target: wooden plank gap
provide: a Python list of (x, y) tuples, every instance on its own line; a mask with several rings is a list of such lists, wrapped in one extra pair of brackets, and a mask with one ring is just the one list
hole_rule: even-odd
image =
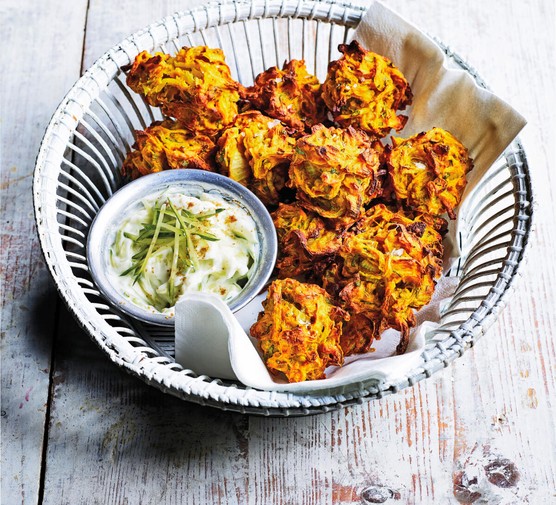
[[(55, 309), (54, 324), (52, 332), (52, 344), (50, 358), (50, 363), (46, 409), (44, 421), (43, 441), (41, 451), (41, 459), (39, 479), (38, 498), (38, 505), (42, 505), (44, 499), (47, 464), (47, 458), (49, 442), (49, 434), (51, 422), (51, 412), (55, 389), (55, 373), (57, 369), (56, 357), (60, 331), (61, 307), (62, 301), (59, 295), (56, 300)], [(85, 46), (86, 42), (87, 28), (90, 5), (90, 0), (87, 0), (83, 22), (84, 29), (83, 30), (82, 45), (80, 67), (80, 76), (82, 76), (84, 71)], [(66, 217), (64, 225), (70, 225), (70, 218)], [(76, 155), (73, 151), (70, 159), (73, 162)], [(74, 188), (75, 184), (70, 182), (70, 187)], [(63, 233), (67, 235), (67, 230)]]
[(84, 23), (83, 38), (81, 57), (80, 66), (80, 75), (82, 76), (85, 70), (84, 67), (85, 63), (86, 41), (88, 22), (89, 18), (90, 4), (90, 0), (87, 0)]
[(51, 408), (54, 391), (54, 375), (56, 367), (56, 354), (59, 329), (61, 302), (60, 296), (56, 301), (51, 353), (50, 358), (50, 364), (48, 384), (49, 384), (47, 398), (44, 422), (43, 441), (41, 451), (41, 459), (39, 479), (38, 498), (37, 505), (42, 505), (44, 497), (44, 487), (46, 475), (47, 457), (51, 416)]

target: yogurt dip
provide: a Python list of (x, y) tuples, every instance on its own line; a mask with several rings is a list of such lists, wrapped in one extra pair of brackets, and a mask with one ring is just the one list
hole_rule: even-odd
[(215, 193), (203, 193), (198, 196), (184, 194), (184, 190), (170, 188), (142, 199), (140, 207), (125, 218), (116, 232), (114, 241), (109, 250), (108, 274), (114, 286), (132, 303), (153, 313), (161, 313), (173, 318), (175, 304), (184, 293), (199, 292), (215, 294), (228, 303), (236, 298), (256, 270), (260, 248), (256, 225), (252, 217), (236, 202), (227, 200)]

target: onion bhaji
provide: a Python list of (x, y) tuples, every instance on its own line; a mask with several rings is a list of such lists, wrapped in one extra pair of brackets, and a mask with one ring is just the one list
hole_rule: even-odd
[(265, 116), (258, 111), (248, 111), (238, 115), (232, 125), (223, 132), (217, 143), (217, 149), (216, 160), (222, 173), (248, 187), (267, 205), (274, 205), (279, 202), (280, 192), (284, 189), (288, 176), (288, 170), (295, 146), (295, 139), (291, 137), (288, 130), (280, 121)]
[(364, 49), (356, 40), (347, 45), (341, 44), (338, 49), (344, 54), (340, 59), (329, 64), (327, 77), (322, 86), (322, 96), (335, 121), (341, 126), (346, 127), (350, 125), (380, 138), (385, 136), (393, 129), (398, 131), (403, 128), (407, 120), (406, 116), (395, 114), (399, 110), (404, 110), (412, 101), (413, 97), (409, 84), (401, 72), (392, 63), (389, 59)]
[(161, 122), (155, 122), (144, 131), (136, 131), (136, 141), (133, 146), (134, 150), (128, 153), (122, 167), (122, 175), (135, 179), (143, 175), (169, 169), (188, 168), (196, 168), (211, 171), (215, 171), (214, 155), (215, 145), (211, 139), (204, 135), (194, 135), (177, 122), (172, 120), (165, 120)]
[(396, 198), (416, 210), (438, 216), (446, 212), (452, 220), (456, 217), (454, 209), (459, 203), (467, 182), (466, 175), (473, 167), (473, 163), (469, 156), (467, 149), (450, 133), (440, 128), (434, 128), (428, 131), (420, 133), (407, 139), (392, 138), (393, 147), (387, 158), (390, 181), (395, 192)]
[(401, 332), (402, 337), (397, 349), (400, 354), (404, 352), (407, 346), (410, 328), (416, 324), (413, 309), (419, 309), (430, 301), (435, 287), (435, 280), (440, 276), (442, 269), (442, 237), (439, 231), (442, 221), (426, 214), (411, 215), (402, 211), (395, 212), (380, 204), (370, 208), (354, 230), (344, 240), (338, 252), (339, 264), (324, 280), (325, 287), (330, 290), (331, 285), (335, 288), (344, 308), (351, 314), (362, 314), (373, 323), (365, 329), (355, 321), (345, 332), (342, 346), (347, 354), (369, 348), (373, 338), (378, 338), (385, 329), (393, 328)]
[(244, 90), (242, 97), (250, 102), (257, 108), (269, 116), (278, 119), (295, 130), (303, 131), (323, 122), (326, 117), (326, 108), (321, 97), (321, 85), (317, 78), (307, 72), (304, 60), (292, 60), (283, 64), (282, 71), (277, 67), (272, 67), (256, 76), (254, 85)]
[(321, 217), (314, 213), (305, 210), (297, 204), (281, 204), (272, 215), (279, 242), (279, 255), (277, 263), (278, 277), (283, 278), (304, 276), (309, 279), (318, 275), (320, 270), (324, 269), (326, 263), (340, 248), (342, 241), (342, 235), (331, 229)]
[(339, 228), (351, 225), (362, 215), (365, 205), (373, 198), (380, 194), (380, 186), (378, 176), (380, 162), (378, 153), (373, 149), (370, 141), (365, 134), (350, 127), (345, 129), (317, 125), (313, 128), (312, 133), (298, 139), (289, 171), (289, 186), (297, 189), (297, 198), (301, 205), (325, 218), (332, 220), (335, 226)]
[(344, 323), (340, 340), (340, 345), (345, 356), (372, 352), (372, 345), (378, 333), (375, 320), (368, 318), (365, 314), (352, 312), (348, 321)]
[(203, 134), (214, 135), (233, 121), (238, 112), (239, 89), (241, 85), (232, 79), (230, 70), (226, 63), (221, 49), (212, 49), (205, 46), (183, 47), (174, 56), (158, 52), (154, 56), (145, 51), (138, 54), (128, 71), (127, 83), (132, 90), (144, 96), (150, 105), (161, 107), (163, 113), (180, 121), (191, 131)]
[(348, 317), (342, 309), (333, 305), (329, 295), (317, 285), (299, 282), (293, 279), (274, 280), (270, 286), (266, 300), (263, 302), (264, 312), (260, 314), (258, 320), (251, 328), (251, 335), (258, 339), (267, 368), (274, 374), (285, 377), (290, 383), (325, 378), (324, 371), (329, 365), (342, 365), (344, 357), (339, 343), (343, 320)]

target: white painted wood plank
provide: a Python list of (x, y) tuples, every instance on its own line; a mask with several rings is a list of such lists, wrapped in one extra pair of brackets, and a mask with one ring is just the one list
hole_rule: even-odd
[(1, 213), (2, 217), (0, 253), (2, 304), (1, 330), (2, 382), (2, 480), (1, 501), (6, 504), (36, 504), (39, 494), (42, 451), (49, 386), (49, 378), (57, 299), (53, 285), (48, 276), (39, 246), (34, 224), (31, 185), (34, 162), (43, 133), (54, 110), (79, 74), (86, 0), (75, 1), (68, 4), (62, 18), (50, 2), (20, 2), (8, 0), (0, 4), (0, 30), (6, 43), (2, 52), (2, 91), (0, 101), (2, 138), (0, 148), (1, 158)]
[(98, 505), (113, 504), (168, 504), (199, 503), (244, 504), (249, 479), (247, 460), (247, 439), (248, 417), (237, 414), (231, 414), (190, 404), (159, 392), (116, 368), (77, 327), (68, 314), (64, 314), (56, 356), (56, 372), (54, 378), (54, 396), (47, 457), (44, 504)]

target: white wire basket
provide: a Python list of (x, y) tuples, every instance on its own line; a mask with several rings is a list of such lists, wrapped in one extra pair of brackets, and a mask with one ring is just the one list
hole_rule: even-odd
[[(212, 4), (168, 17), (132, 35), (103, 55), (76, 83), (57, 109), (46, 131), (36, 162), (33, 191), (37, 227), (46, 261), (61, 296), (78, 322), (114, 363), (159, 389), (186, 400), (223, 409), (263, 415), (293, 416), (325, 412), (394, 393), (427, 377), (446, 366), (475, 343), (498, 316), (518, 274), (530, 234), (533, 209), (531, 183), (525, 154), (519, 141), (514, 141), (489, 171), (485, 180), (459, 210), (459, 217), (464, 226), (458, 237), (464, 255), (450, 273), (460, 278), (456, 294), (444, 311), (440, 326), (426, 345), (419, 365), (394, 383), (375, 380), (353, 383), (330, 395), (304, 395), (254, 390), (241, 384), (195, 374), (175, 363), (173, 334), (126, 318), (112, 308), (100, 294), (91, 280), (86, 259), (85, 245), (89, 226), (102, 204), (121, 186), (120, 167), (134, 140), (134, 130), (145, 129), (153, 120), (162, 119), (161, 113), (127, 88), (121, 67), (130, 63), (141, 50), (174, 52), (183, 46), (205, 45), (222, 48), (235, 79), (249, 86), (259, 72), (293, 58), (304, 58), (308, 68), (322, 80), (326, 73), (328, 62), (338, 58), (337, 45), (348, 41), (364, 12), (363, 8), (326, 0), (240, 0), (234, 3)], [(468, 71), (481, 86), (486, 86), (473, 69), (441, 43), (437, 42), (453, 64)]]

